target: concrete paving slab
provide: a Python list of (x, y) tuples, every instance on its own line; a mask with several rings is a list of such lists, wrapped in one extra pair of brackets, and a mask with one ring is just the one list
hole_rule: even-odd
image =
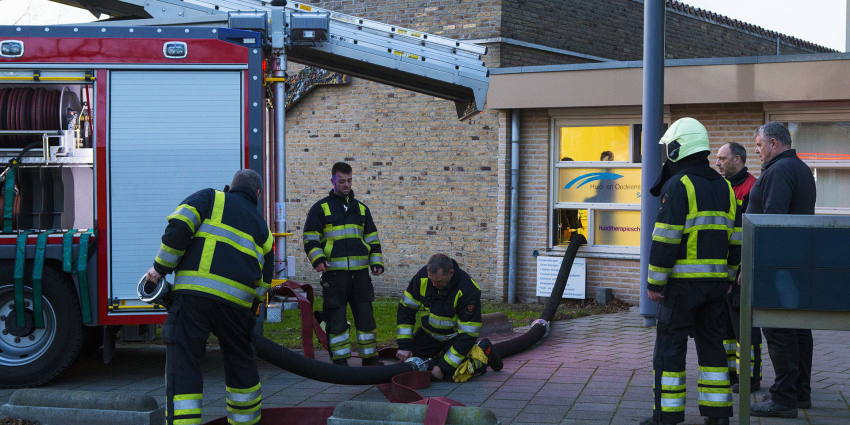
[[(567, 425), (634, 425), (652, 413), (652, 355), (656, 329), (642, 327), (643, 319), (634, 311), (601, 316), (591, 316), (553, 324), (548, 338), (531, 350), (505, 360), (505, 368), (500, 372), (490, 372), (465, 384), (433, 383), (431, 388), (419, 391), (425, 396), (445, 396), (459, 400), (470, 406), (480, 406), (492, 410), (504, 425), (555, 423)], [(119, 346), (111, 364), (103, 365), (99, 351), (84, 356), (66, 373), (45, 387), (55, 389), (101, 389), (105, 392), (147, 393), (163, 404), (165, 351), (163, 346), (140, 344), (124, 344)], [(815, 349), (813, 372), (814, 406), (795, 419), (752, 418), (752, 423), (762, 425), (819, 425), (850, 424), (850, 363), (846, 355), (850, 340), (850, 332), (814, 331)], [(385, 401), (374, 386), (343, 386), (312, 381), (279, 369), (262, 361), (258, 361), (263, 387), (264, 406), (334, 406), (345, 400)], [(203, 367), (205, 372), (203, 418), (205, 422), (226, 415), (221, 351), (213, 348), (208, 351)], [(696, 351), (690, 340), (688, 358), (688, 390), (686, 424), (701, 424), (696, 401)], [(751, 401), (760, 400), (775, 377), (765, 345), (763, 388), (752, 396)], [(12, 390), (0, 390), (0, 403), (6, 403)], [(327, 353), (318, 353), (321, 359), (327, 362)], [(352, 368), (360, 363), (351, 360)], [(736, 408), (739, 395), (734, 395)], [(517, 329), (517, 335), (527, 329)]]

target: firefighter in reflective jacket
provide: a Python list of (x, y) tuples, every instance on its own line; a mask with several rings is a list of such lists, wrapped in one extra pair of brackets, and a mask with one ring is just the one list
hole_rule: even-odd
[[(483, 374), (488, 364), (495, 370), (501, 370), (501, 360), (489, 341), (484, 339), (476, 345), (482, 318), (479, 286), (455, 261), (443, 254), (434, 254), (429, 261), (411, 280), (400, 302), (397, 313), (398, 360), (404, 361), (413, 356), (425, 360), (431, 359), (432, 375), (434, 379), (458, 380), (455, 373), (461, 364), (469, 360), (473, 371), (472, 376)], [(420, 309), (424, 309), (420, 327), (414, 335), (413, 330), (417, 313)], [(482, 355), (472, 357), (472, 351)], [(486, 361), (475, 360), (484, 356)]]
[(671, 125), (660, 141), (666, 145), (668, 158), (659, 180), (650, 192), (661, 197), (661, 205), (653, 232), (649, 263), (647, 292), (650, 299), (660, 303), (657, 315), (657, 337), (653, 359), (654, 377), (654, 409), (652, 417), (645, 419), (641, 425), (674, 424), (684, 422), (686, 393), (686, 358), (689, 334), (694, 333), (699, 366), (698, 395), (699, 410), (706, 424), (728, 424), (732, 413), (732, 398), (725, 351), (722, 343), (724, 328), (723, 314), (728, 286), (735, 278), (740, 263), (741, 239), (741, 212), (731, 184), (709, 165), (709, 140), (704, 126), (692, 118), (682, 118)]
[(305, 251), (315, 271), (322, 272), (321, 283), (323, 294), (323, 307), (321, 319), (325, 321), (331, 360), (337, 365), (347, 365), (347, 359), (351, 357), (349, 327), (346, 318), (346, 305), (350, 303), (357, 333), (358, 354), (365, 366), (377, 364), (376, 325), (373, 312), (374, 290), (369, 273), (370, 268), (375, 276), (382, 274), (384, 270), (380, 240), (369, 208), (354, 198), (351, 166), (340, 161), (331, 168), (333, 188), (328, 196), (315, 203), (309, 211), (304, 227), (303, 235)]
[(251, 342), (255, 320), (252, 308), (265, 298), (272, 278), (273, 238), (257, 206), (262, 187), (262, 178), (253, 170), (240, 170), (234, 177), (229, 191), (201, 190), (186, 198), (168, 218), (160, 249), (146, 278), (154, 282), (174, 271), (175, 277), (168, 314), (162, 332), (162, 338), (167, 347), (166, 372), (166, 424), (201, 424), (203, 379), (200, 366), (205, 354), (206, 342), (211, 332), (217, 337), (223, 354), (229, 424), (255, 424), (260, 422), (261, 397), (260, 382)]

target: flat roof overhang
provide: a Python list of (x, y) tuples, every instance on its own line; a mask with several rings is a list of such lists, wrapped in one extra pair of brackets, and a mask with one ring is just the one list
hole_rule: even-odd
[[(767, 102), (796, 102), (850, 100), (850, 53), (818, 54), (673, 60), (665, 61), (664, 103), (668, 105), (689, 104)], [(491, 69), (490, 86), (486, 108), (493, 109), (598, 107), (642, 105), (642, 61), (627, 61), (584, 64), (502, 68)]]

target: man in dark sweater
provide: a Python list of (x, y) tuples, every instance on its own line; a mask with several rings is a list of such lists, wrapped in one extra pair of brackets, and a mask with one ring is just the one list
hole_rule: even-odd
[[(762, 162), (762, 174), (750, 191), (750, 200), (746, 214), (780, 214), (813, 215), (815, 210), (816, 194), (816, 185), (811, 171), (791, 147), (791, 136), (786, 127), (779, 122), (770, 122), (761, 126), (756, 132), (756, 151)], [(813, 350), (812, 330), (796, 329), (764, 328), (763, 332), (768, 345), (768, 351), (776, 373), (776, 379), (764, 401), (753, 405), (750, 412), (754, 416), (797, 417), (799, 407), (805, 409), (811, 407), (811, 374)]]

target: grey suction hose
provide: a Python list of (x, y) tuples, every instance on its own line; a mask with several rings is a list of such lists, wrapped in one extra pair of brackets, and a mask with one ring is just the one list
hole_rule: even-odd
[(340, 366), (312, 359), (290, 350), (260, 335), (254, 334), (253, 339), (257, 357), (285, 370), (303, 377), (323, 382), (347, 385), (373, 385), (390, 382), (393, 377), (402, 373), (420, 370), (424, 370), (424, 362), (416, 358), (403, 362), (391, 365), (376, 367), (354, 367)]
[[(347, 385), (373, 385), (390, 382), (394, 376), (406, 372), (427, 370), (427, 363), (417, 358), (412, 358), (405, 362), (379, 367), (350, 367), (334, 365), (309, 358), (285, 348), (263, 336), (254, 333), (254, 343), (257, 357), (285, 370), (303, 377), (323, 382)], [(548, 333), (550, 323), (554, 317), (565, 289), (572, 265), (580, 246), (586, 242), (584, 235), (572, 235), (550, 298), (540, 317), (528, 332), (516, 338), (495, 344), (494, 347), (503, 358), (525, 351), (534, 345)]]
[(494, 349), (504, 358), (520, 353), (532, 347), (549, 333), (549, 324), (553, 319), (562, 298), (570, 272), (578, 250), (580, 246), (587, 243), (586, 238), (580, 234), (573, 234), (570, 238), (570, 242), (567, 249), (551, 294), (540, 317), (526, 333), (510, 340), (504, 341), (494, 344)]

